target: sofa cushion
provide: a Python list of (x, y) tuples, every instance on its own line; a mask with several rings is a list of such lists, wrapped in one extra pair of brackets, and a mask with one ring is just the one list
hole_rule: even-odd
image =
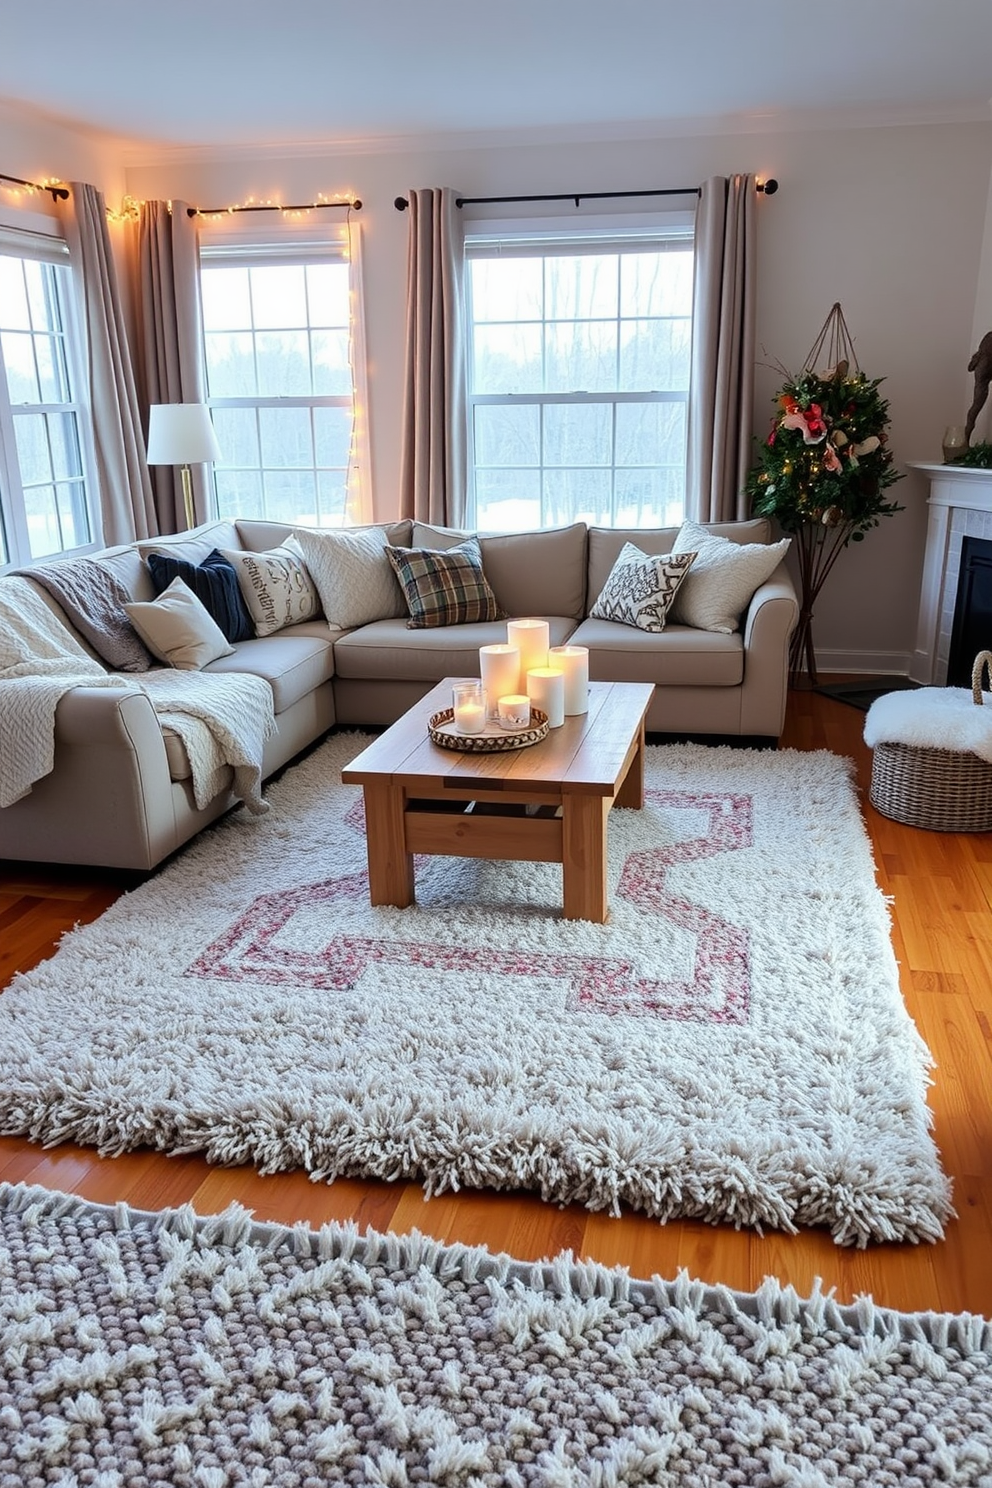
[(307, 567), (315, 584), (327, 622), (332, 630), (342, 630), (364, 625), (373, 621), (407, 615), (405, 600), (386, 554), (388, 540), (384, 527), (319, 531), (299, 528), (296, 534)]
[(448, 549), (410, 548), (387, 545), (386, 552), (404, 594), (409, 612), (407, 628), (416, 629), (494, 621), (505, 618), (484, 573), (478, 539), (471, 537)]
[(133, 625), (153, 655), (177, 670), (199, 670), (218, 657), (231, 654), (233, 648), (199, 599), (180, 578), (176, 578), (156, 600), (149, 602), (131, 602), (124, 607)]
[(590, 679), (601, 681), (632, 681), (693, 687), (733, 687), (742, 683), (744, 672), (744, 653), (742, 637), (739, 633), (731, 635), (670, 625), (660, 635), (606, 620), (589, 618), (577, 627), (568, 644), (588, 647)]
[(262, 552), (228, 549), (223, 554), (235, 572), (243, 600), (249, 613), (250, 635), (238, 639), (266, 636), (319, 615), (321, 609), (320, 598), (304, 559), (298, 540), (290, 535), (281, 546)]
[(147, 562), (157, 594), (161, 594), (175, 578), (180, 578), (196, 595), (218, 625), (228, 641), (235, 642), (251, 638), (254, 634), (254, 627), (242, 595), (237, 575), (233, 567), (219, 551), (215, 549), (198, 565), (180, 558), (155, 552), (148, 553)]
[(213, 672), (245, 672), (265, 678), (272, 687), (275, 713), (279, 714), (320, 685), (334, 677), (334, 645), (324, 622), (309, 622), (282, 630), (276, 634), (239, 643), (230, 654), (211, 662), (205, 670)]
[[(511, 617), (569, 616), (578, 621), (585, 615), (586, 599), (587, 526), (582, 521), (564, 527), (506, 534), (479, 534), (484, 571), (503, 611)], [(412, 544), (448, 549), (473, 534), (414, 522)]]
[(733, 542), (695, 523), (686, 521), (677, 536), (672, 552), (696, 554), (691, 570), (676, 596), (672, 609), (672, 621), (707, 630), (731, 633), (739, 627), (740, 618), (757, 589), (783, 560), (791, 544), (791, 537), (771, 544)]
[(667, 615), (695, 557), (691, 552), (678, 555), (646, 555), (631, 543), (627, 543), (621, 551), (602, 591), (590, 610), (590, 617), (600, 618), (635, 627), (648, 632), (659, 633), (665, 629)]
[[(341, 678), (367, 680), (435, 682), (447, 676), (478, 677), (480, 673), (479, 650), (481, 646), (506, 642), (506, 623), (497, 621), (410, 631), (402, 620), (392, 619), (370, 624), (335, 639), (335, 673)], [(550, 645), (563, 645), (574, 628), (574, 620), (554, 616), (549, 622)]]
[(110, 571), (119, 581), (127, 592), (131, 600), (150, 601), (157, 596), (147, 564), (135, 544), (107, 549), (95, 555), (95, 560)]
[[(261, 552), (281, 546), (289, 536), (300, 532), (300, 524), (288, 524), (262, 519), (237, 518), (236, 525), (240, 546), (246, 550)], [(412, 523), (410, 519), (402, 519), (396, 522), (381, 524), (363, 524), (357, 527), (334, 530), (359, 531), (371, 526), (380, 526), (386, 534), (388, 541), (405, 546), (412, 545)], [(331, 529), (309, 529), (318, 531)]]
[(197, 564), (201, 563), (212, 550), (241, 547), (237, 531), (230, 521), (218, 520), (187, 532), (139, 540), (134, 546), (145, 560), (151, 551), (173, 556)]
[[(588, 534), (588, 594), (590, 601), (600, 593), (610, 571), (625, 543), (632, 542), (642, 551), (650, 555), (671, 553), (680, 528), (616, 528), (590, 527)], [(771, 524), (765, 517), (738, 522), (708, 524), (705, 530), (709, 533), (723, 536), (732, 541), (747, 543), (765, 543), (771, 539)]]

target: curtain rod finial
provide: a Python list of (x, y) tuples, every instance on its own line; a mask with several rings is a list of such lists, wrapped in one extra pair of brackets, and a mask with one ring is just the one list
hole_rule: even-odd
[(778, 181), (770, 177), (767, 181), (756, 183), (756, 188), (759, 192), (763, 192), (766, 196), (770, 196), (776, 193), (778, 189)]
[(401, 196), (397, 196), (394, 200), (394, 206), (396, 210), (403, 211), (407, 209), (409, 201)]

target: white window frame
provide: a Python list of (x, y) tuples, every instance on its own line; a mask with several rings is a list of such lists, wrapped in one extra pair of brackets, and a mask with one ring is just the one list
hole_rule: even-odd
[[(216, 264), (242, 265), (337, 261), (349, 263), (350, 340), (353, 422), (349, 464), (346, 482), (345, 526), (372, 522), (371, 452), (368, 427), (367, 364), (362, 277), (361, 224), (351, 219), (341, 224), (310, 220), (300, 223), (282, 220), (249, 226), (232, 214), (230, 218), (199, 231), (200, 268)], [(349, 399), (344, 395), (297, 395), (224, 398), (211, 396), (208, 389), (207, 402), (211, 408), (230, 408), (347, 406)], [(313, 209), (309, 218), (319, 218), (322, 213)], [(211, 495), (217, 512), (216, 487)]]
[(0, 254), (44, 262), (68, 271), (59, 279), (59, 309), (70, 397), (67, 402), (30, 404), (32, 413), (70, 413), (74, 416), (81, 466), (79, 482), (89, 527), (89, 541), (42, 555), (32, 555), (16, 439), (15, 414), (9, 399), (6, 377), (0, 373), (0, 516), (7, 553), (7, 563), (0, 561), (0, 572), (35, 563), (96, 551), (103, 546), (101, 513), (94, 495), (97, 489), (86, 363), (86, 334), (68, 247), (59, 221), (46, 215), (0, 207)]
[[(499, 255), (527, 256), (538, 249), (564, 248), (569, 253), (630, 252), (668, 242), (693, 245), (695, 213), (682, 209), (629, 214), (585, 215), (573, 221), (563, 217), (476, 220), (465, 224), (465, 261)], [(467, 525), (478, 526), (475, 447), (475, 407), (480, 406), (505, 406), (596, 405), (611, 404), (613, 408), (611, 440), (615, 448), (617, 406), (624, 403), (682, 403), (688, 412), (689, 389), (632, 391), (476, 394), (472, 382), (471, 345), (466, 359), (468, 480), (467, 499)], [(615, 487), (611, 503), (611, 515), (616, 516)], [(473, 325), (466, 326), (470, 337)]]

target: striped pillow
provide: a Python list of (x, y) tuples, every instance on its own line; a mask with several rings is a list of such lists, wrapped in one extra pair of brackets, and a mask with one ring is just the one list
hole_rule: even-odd
[(477, 538), (472, 537), (454, 547), (441, 550), (386, 546), (386, 553), (404, 592), (409, 613), (407, 628), (426, 628), (498, 620), (506, 618), (483, 572), (480, 546)]

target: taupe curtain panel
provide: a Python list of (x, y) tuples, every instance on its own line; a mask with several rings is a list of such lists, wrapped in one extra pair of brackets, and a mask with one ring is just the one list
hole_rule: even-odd
[(134, 379), (102, 192), (89, 184), (72, 182), (68, 201), (60, 204), (72, 264), (81, 286), (85, 323), (94, 444), (104, 541), (108, 544), (125, 543), (155, 535), (157, 531)]
[(699, 522), (738, 520), (749, 515), (743, 484), (752, 460), (752, 415), (755, 349), (755, 176), (710, 177), (702, 186), (695, 227), (692, 362), (688, 423), (686, 515)]
[[(205, 381), (201, 353), (201, 314), (198, 235), (194, 220), (188, 216), (185, 203), (149, 201), (141, 205), (137, 226), (129, 228), (129, 267), (134, 296), (136, 337), (135, 370), (144, 431), (147, 436), (149, 409), (152, 404), (205, 402)], [(176, 533), (186, 528), (180, 468), (154, 465), (149, 469), (158, 533)], [(196, 522), (208, 520), (210, 491), (208, 470), (201, 464), (191, 466)]]
[(427, 188), (408, 192), (409, 221), (405, 384), (402, 427), (400, 514), (433, 524), (463, 526), (466, 506), (466, 404), (464, 370), (463, 232), (453, 189)]

